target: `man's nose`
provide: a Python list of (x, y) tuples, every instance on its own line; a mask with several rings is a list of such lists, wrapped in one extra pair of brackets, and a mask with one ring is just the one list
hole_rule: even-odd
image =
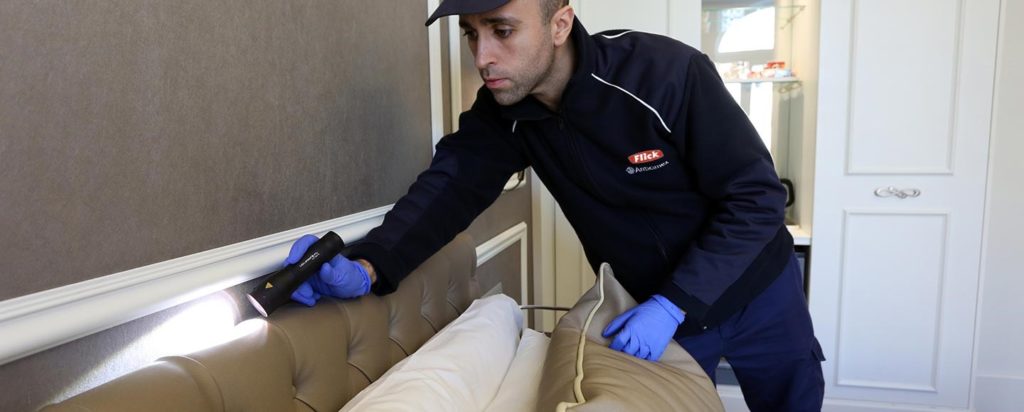
[(475, 56), (475, 64), (479, 71), (486, 69), (491, 65), (496, 63), (493, 43), (488, 41), (482, 40), (478, 41)]

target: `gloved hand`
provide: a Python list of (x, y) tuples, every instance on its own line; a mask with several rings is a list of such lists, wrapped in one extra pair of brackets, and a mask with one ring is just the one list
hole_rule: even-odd
[(659, 360), (668, 344), (685, 317), (685, 313), (666, 298), (660, 295), (654, 295), (647, 301), (625, 312), (617, 317), (604, 329), (603, 334), (606, 338), (616, 334), (609, 347), (640, 358), (653, 361)]
[[(371, 282), (369, 275), (363, 265), (338, 255), (322, 265), (318, 274), (312, 276), (291, 294), (291, 299), (308, 306), (313, 306), (322, 295), (345, 299), (355, 298), (369, 293)], [(284, 262), (284, 265), (293, 264), (297, 262), (312, 244), (319, 239), (314, 235), (305, 235), (299, 239), (292, 245), (289, 255)]]

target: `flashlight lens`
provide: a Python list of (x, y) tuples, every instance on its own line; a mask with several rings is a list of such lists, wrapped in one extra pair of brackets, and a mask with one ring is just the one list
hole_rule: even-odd
[(268, 315), (264, 309), (261, 303), (254, 297), (250, 294), (246, 295), (252, 305), (263, 317), (267, 317)]

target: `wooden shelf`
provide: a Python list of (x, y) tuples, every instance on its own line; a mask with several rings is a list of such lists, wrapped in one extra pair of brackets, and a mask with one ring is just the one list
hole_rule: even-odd
[(787, 225), (787, 228), (790, 232), (794, 240), (794, 246), (811, 246), (811, 235), (810, 231), (798, 225)]

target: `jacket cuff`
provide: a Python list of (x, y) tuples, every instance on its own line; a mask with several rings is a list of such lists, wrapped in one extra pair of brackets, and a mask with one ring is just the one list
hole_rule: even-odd
[(670, 281), (660, 289), (658, 293), (666, 298), (674, 304), (680, 309), (685, 312), (687, 321), (703, 321), (707, 314), (709, 306), (681, 289)]
[(685, 318), (685, 312), (668, 299), (663, 296), (664, 295), (656, 294), (651, 297), (655, 302), (668, 312), (671, 317), (679, 324), (683, 322)]
[(371, 291), (377, 295), (385, 295), (394, 292), (402, 278), (401, 274), (405, 273), (398, 258), (392, 253), (382, 246), (374, 243), (364, 242), (357, 242), (345, 248), (342, 254), (350, 259), (364, 259), (372, 265), (376, 274), (376, 280), (371, 286)]

